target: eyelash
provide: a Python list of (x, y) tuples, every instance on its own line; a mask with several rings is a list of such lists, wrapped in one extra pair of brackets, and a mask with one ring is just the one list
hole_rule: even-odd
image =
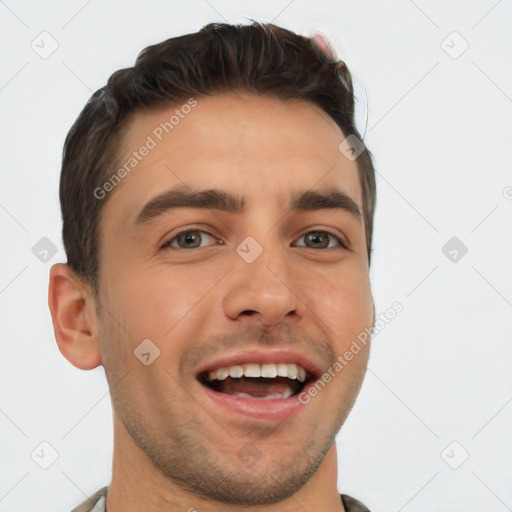
[[(172, 238), (161, 246), (161, 249), (168, 249), (170, 248), (178, 250), (189, 250), (198, 249), (202, 247), (187, 249), (179, 247), (172, 247), (171, 243), (175, 240), (181, 235), (185, 233), (197, 232), (200, 233), (205, 234), (215, 239), (216, 237), (212, 234), (207, 231), (199, 229), (192, 229), (194, 228), (182, 231), (178, 233)], [(344, 249), (348, 249), (348, 246), (343, 239), (336, 235), (328, 231), (324, 230), (312, 230), (303, 234), (299, 239), (311, 233), (319, 233), (327, 235), (333, 238), (338, 242), (340, 247)], [(317, 249), (305, 246), (299, 246), (302, 247), (317, 250)], [(332, 249), (332, 247), (325, 248), (320, 248), (324, 250), (327, 249)]]

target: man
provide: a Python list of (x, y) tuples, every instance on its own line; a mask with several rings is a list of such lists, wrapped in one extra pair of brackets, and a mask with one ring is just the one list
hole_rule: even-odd
[(99, 512), (215, 511), (343, 511), (358, 512), (368, 510), (362, 503), (338, 492), (335, 437), (354, 404), (367, 367), (370, 344), (353, 342), (373, 325), (374, 311), (368, 276), (375, 200), (375, 179), (371, 156), (354, 125), (354, 95), (349, 71), (321, 38), (309, 39), (273, 25), (255, 24), (244, 26), (210, 24), (198, 32), (148, 47), (140, 54), (134, 67), (114, 72), (107, 85), (92, 96), (69, 133), (65, 143), (60, 188), (64, 243), (69, 263), (51, 267), (49, 304), (59, 350), (74, 366), (86, 370), (103, 365), (108, 380), (114, 414), (114, 451), (111, 483), (74, 510)]

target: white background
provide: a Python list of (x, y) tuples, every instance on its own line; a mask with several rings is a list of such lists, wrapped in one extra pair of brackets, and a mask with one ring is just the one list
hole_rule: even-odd
[[(339, 437), (339, 490), (362, 500), (374, 512), (464, 512), (512, 510), (512, 383), (511, 379), (512, 257), (512, 1), (316, 1), (228, 2), (219, 0), (124, 2), (92, 0), (34, 2), (7, 0), (0, 2), (1, 30), (0, 42), (1, 168), (0, 222), (2, 238), (0, 288), (1, 322), (1, 434), (0, 511), (5, 512), (67, 512), (110, 480), (112, 449), (111, 407), (103, 367), (85, 373), (68, 364), (56, 347), (47, 305), (48, 272), (51, 264), (66, 259), (61, 246), (58, 189), (62, 143), (70, 126), (93, 91), (104, 85), (111, 72), (131, 65), (141, 48), (179, 34), (191, 32), (212, 21), (247, 22), (247, 18), (274, 22), (302, 34), (318, 28), (331, 37), (341, 57), (366, 85), (369, 99), (368, 131), (364, 140), (376, 159), (378, 193), (372, 283), (377, 312), (383, 312), (395, 301), (401, 301), (405, 309), (375, 338), (367, 377), (360, 396)], [(46, 60), (39, 57), (30, 44), (45, 30), (58, 42), (58, 50)], [(44, 236), (59, 247), (49, 262), (38, 261), (31, 248)], [(468, 252), (454, 264), (441, 249), (455, 235), (468, 247)], [(45, 470), (32, 459), (31, 452), (52, 454), (45, 441), (58, 452), (58, 460)], [(470, 457), (456, 470), (447, 465), (460, 463), (466, 450)], [(466, 43), (470, 46), (457, 58), (452, 58)]]

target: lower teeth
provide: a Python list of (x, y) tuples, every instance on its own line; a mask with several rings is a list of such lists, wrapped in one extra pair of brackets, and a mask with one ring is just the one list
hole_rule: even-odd
[(236, 396), (248, 398), (253, 398), (266, 400), (271, 399), (282, 399), (289, 398), (292, 394), (291, 390), (287, 390), (284, 394), (276, 394), (264, 396), (255, 396), (245, 393), (232, 393), (232, 396)]

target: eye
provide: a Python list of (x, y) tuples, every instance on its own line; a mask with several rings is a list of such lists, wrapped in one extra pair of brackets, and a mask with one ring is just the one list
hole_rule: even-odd
[[(204, 231), (200, 230), (187, 230), (179, 233), (177, 235), (161, 246), (162, 249), (169, 247), (180, 249), (195, 249), (201, 246), (202, 241), (209, 239), (215, 241), (219, 241), (210, 234)], [(211, 242), (209, 245), (213, 245)]]
[(299, 240), (304, 239), (306, 244), (296, 246), (317, 249), (327, 249), (334, 247), (329, 243), (333, 241), (337, 244), (343, 248), (347, 248), (346, 243), (342, 239), (335, 235), (326, 231), (317, 231), (311, 231), (301, 236)]

